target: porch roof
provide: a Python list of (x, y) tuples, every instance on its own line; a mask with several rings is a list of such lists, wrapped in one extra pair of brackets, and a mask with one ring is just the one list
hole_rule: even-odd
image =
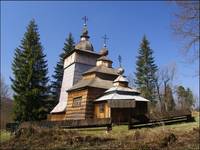
[(136, 95), (132, 95), (128, 94), (129, 95), (116, 93), (111, 93), (106, 95), (105, 95), (95, 100), (95, 102), (101, 101), (112, 100), (128, 100), (141, 101), (148, 102), (150, 101), (140, 96)]
[(104, 92), (107, 93), (118, 91), (126, 92), (137, 93), (139, 94), (140, 93), (137, 89), (128, 87), (114, 86), (112, 87), (106, 91)]

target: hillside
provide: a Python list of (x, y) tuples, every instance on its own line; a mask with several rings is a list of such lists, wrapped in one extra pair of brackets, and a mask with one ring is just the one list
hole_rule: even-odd
[(141, 149), (149, 150), (152, 149), (156, 150), (163, 149), (172, 149), (176, 150), (191, 149), (199, 149), (199, 113), (194, 113), (196, 121), (195, 122), (185, 123), (163, 126), (152, 128), (147, 128), (128, 130), (126, 125), (122, 125), (118, 126), (114, 126), (112, 131), (108, 133), (102, 128), (88, 129), (76, 129), (72, 130), (62, 129), (44, 129), (37, 127), (31, 127), (26, 129), (22, 129), (17, 132), (16, 136), (12, 137), (9, 141), (2, 143), (2, 149), (19, 149), (23, 147), (25, 149), (81, 149), (86, 149), (84, 148), (93, 149)]

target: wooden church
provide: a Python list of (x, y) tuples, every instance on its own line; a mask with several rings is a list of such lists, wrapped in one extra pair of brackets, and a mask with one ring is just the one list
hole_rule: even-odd
[(111, 118), (113, 122), (126, 122), (130, 118), (139, 116), (147, 113), (148, 100), (140, 96), (140, 92), (135, 89), (128, 87), (128, 81), (125, 76), (123, 76), (124, 71), (121, 67), (117, 69), (112, 68), (112, 61), (108, 57), (108, 50), (105, 43), (103, 47), (99, 53), (95, 52), (93, 46), (89, 40), (88, 30), (85, 22), (82, 33), (80, 37), (80, 42), (76, 44), (74, 50), (65, 56), (64, 65), (64, 72), (60, 96), (59, 102), (56, 106), (51, 112), (48, 119), (52, 121), (69, 120), (76, 120), (96, 118)]

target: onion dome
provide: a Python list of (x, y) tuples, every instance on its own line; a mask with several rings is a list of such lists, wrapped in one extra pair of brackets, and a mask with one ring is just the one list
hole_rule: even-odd
[(84, 37), (89, 39), (87, 26), (85, 24), (84, 27), (82, 31), (82, 35), (80, 36), (81, 38)]
[(104, 44), (104, 47), (100, 50), (99, 55), (100, 53), (101, 57), (97, 59), (96, 66), (103, 66), (111, 68), (112, 66), (112, 61), (107, 57), (108, 53), (108, 50)]
[(107, 56), (108, 54), (108, 49), (105, 47), (104, 47), (100, 50), (99, 54), (102, 56)]
[(90, 41), (84, 40), (83, 41), (81, 40), (75, 47), (75, 49), (84, 50), (90, 51), (94, 51), (94, 49)]
[(89, 40), (90, 36), (89, 38), (87, 26), (85, 23), (82, 31), (82, 35), (79, 37), (81, 38), (79, 42), (75, 47), (75, 49), (84, 50), (90, 51), (94, 51), (94, 50), (93, 46)]
[(115, 87), (116, 86), (128, 87), (128, 81), (126, 77), (124, 75), (123, 77), (124, 70), (121, 66), (120, 68), (118, 68), (117, 72), (119, 75), (114, 81), (113, 83)]
[(106, 43), (108, 42), (106, 42), (108, 39), (106, 34), (102, 37), (104, 41), (103, 47), (100, 51), (99, 54), (102, 56), (107, 56), (108, 55), (108, 51)]
[(121, 75), (124, 73), (124, 70), (121, 66), (120, 68), (118, 68), (117, 72), (120, 76)]

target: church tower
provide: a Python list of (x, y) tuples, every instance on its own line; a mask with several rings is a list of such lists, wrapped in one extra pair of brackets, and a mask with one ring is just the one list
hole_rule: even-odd
[(69, 89), (76, 83), (81, 79), (83, 73), (85, 72), (96, 65), (96, 62), (97, 60), (100, 56), (101, 55), (95, 52), (94, 53), (94, 49), (89, 39), (87, 24), (86, 23), (87, 19), (88, 18), (84, 17), (84, 21), (85, 21), (79, 43), (77, 45), (76, 43), (75, 49), (65, 56), (64, 65), (64, 73), (62, 83), (61, 91), (60, 95), (59, 102), (56, 106), (51, 112), (51, 114), (61, 114), (65, 112), (66, 110), (67, 103), (68, 99), (68, 95), (67, 90)]

